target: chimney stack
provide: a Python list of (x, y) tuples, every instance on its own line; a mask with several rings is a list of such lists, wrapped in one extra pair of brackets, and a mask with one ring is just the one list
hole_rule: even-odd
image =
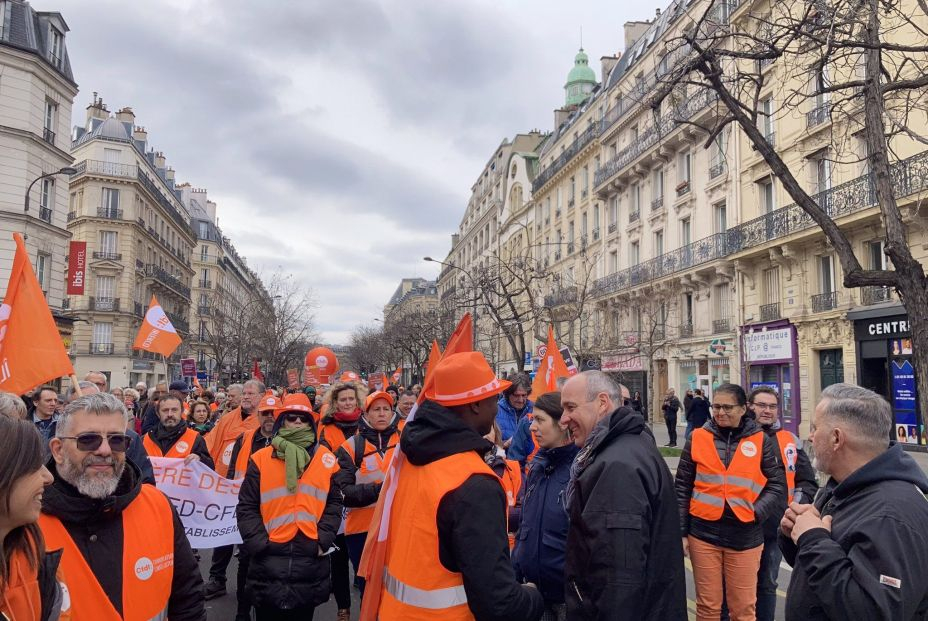
[(161, 152), (156, 152), (154, 159), (155, 168), (160, 170), (165, 168), (166, 164), (166, 160), (164, 154)]
[(86, 116), (88, 132), (91, 128), (91, 119), (97, 119), (103, 121), (109, 117), (109, 113), (101, 97), (98, 97), (98, 93), (94, 91), (92, 103), (86, 108), (87, 115)]
[(119, 110), (116, 114), (117, 120), (134, 125), (135, 115), (131, 108), (127, 106)]
[(572, 111), (571, 109), (565, 108), (559, 108), (554, 111), (555, 119), (554, 128), (556, 133), (560, 127), (568, 118)]
[(603, 84), (606, 84), (609, 75), (619, 61), (621, 55), (618, 54), (614, 56), (605, 56), (601, 57), (601, 79)]

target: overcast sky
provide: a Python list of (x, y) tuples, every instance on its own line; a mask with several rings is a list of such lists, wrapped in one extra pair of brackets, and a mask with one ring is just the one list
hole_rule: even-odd
[(554, 109), (564, 103), (563, 85), (582, 36), (598, 79), (601, 56), (622, 50), (622, 24), (629, 19), (650, 19), (658, 5), (620, 0), (572, 3), (562, 1), (398, 0), (277, 1), (231, 0), (114, 1), (100, 0), (32, 0), (37, 10), (60, 10), (71, 29), (66, 42), (79, 91), (74, 108), (72, 123), (82, 125), (94, 91), (98, 92), (111, 111), (131, 105), (155, 149), (164, 152), (179, 181), (208, 189), (210, 198), (218, 203), (219, 225), (259, 274), (282, 269), (312, 287), (318, 300), (317, 327), (324, 341), (344, 344), (354, 326), (373, 322), (403, 277), (437, 277), (438, 265), (422, 262), (422, 256), (445, 257), (466, 205), (473, 182), (502, 139), (533, 129), (552, 130)]

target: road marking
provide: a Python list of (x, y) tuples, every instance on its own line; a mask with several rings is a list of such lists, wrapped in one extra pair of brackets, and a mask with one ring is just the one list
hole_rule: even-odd
[[(693, 570), (691, 561), (688, 557), (684, 557), (685, 568), (692, 573)], [(778, 588), (776, 592), (778, 597), (786, 599), (786, 593)], [(695, 584), (694, 587), (695, 589)]]

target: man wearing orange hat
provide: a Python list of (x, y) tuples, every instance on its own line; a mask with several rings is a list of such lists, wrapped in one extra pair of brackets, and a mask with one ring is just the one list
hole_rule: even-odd
[(498, 395), (511, 384), (497, 378), (480, 352), (465, 352), (450, 355), (437, 364), (421, 406), (402, 434), (401, 447), (407, 459), (399, 472), (389, 525), (382, 592), (378, 613), (379, 621), (398, 621), (408, 619), (537, 621), (543, 614), (544, 602), (536, 587), (518, 584), (510, 561), (506, 517), (506, 499), (500, 480), (484, 459), (494, 455), (494, 445), (483, 437), (490, 432), (497, 413)]

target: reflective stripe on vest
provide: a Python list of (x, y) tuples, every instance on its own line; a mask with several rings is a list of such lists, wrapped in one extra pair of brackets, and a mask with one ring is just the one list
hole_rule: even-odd
[(390, 574), (388, 568), (384, 568), (383, 577), (384, 588), (390, 595), (403, 604), (413, 607), (431, 610), (442, 610), (461, 605), (466, 605), (467, 599), (463, 585), (427, 591), (403, 583)]
[[(364, 440), (363, 445), (364, 454), (359, 467), (355, 473), (355, 484), (381, 484), (385, 479), (385, 473), (391, 461), (395, 445), (398, 443), (398, 435), (393, 435), (387, 442), (388, 446), (383, 457), (370, 441)], [(368, 532), (374, 513), (376, 502), (364, 507), (355, 507), (347, 508), (347, 515), (345, 521), (345, 534), (350, 535)], [(342, 449), (345, 450), (353, 464), (359, 463), (355, 453), (357, 437), (350, 437), (342, 445)]]
[(712, 432), (705, 429), (696, 429), (691, 436), (691, 454), (696, 470), (690, 505), (690, 515), (714, 522), (722, 517), (726, 502), (740, 521), (748, 523), (755, 521), (754, 504), (766, 485), (767, 480), (762, 471), (764, 431), (759, 431), (739, 441), (728, 467), (725, 467), (716, 449)]
[(788, 504), (793, 502), (796, 489), (796, 466), (798, 459), (798, 440), (791, 432), (784, 430), (780, 430), (775, 435), (785, 471), (786, 476), (787, 488)]
[(296, 491), (290, 494), (286, 484), (286, 470), (285, 461), (274, 456), (276, 449), (272, 446), (257, 451), (252, 457), (260, 476), (260, 513), (270, 540), (276, 543), (285, 543), (292, 540), (299, 531), (311, 539), (318, 539), (317, 523), (324, 511), (330, 488), (332, 474), (339, 469), (335, 455), (324, 446), (317, 445), (311, 461), (299, 479)]
[[(437, 523), (438, 508), (442, 499), (474, 475), (485, 475), (495, 481), (501, 481), (484, 461), (473, 450), (443, 458), (422, 466), (404, 462), (398, 480), (391, 513), (384, 564), (388, 571), (384, 576), (380, 603), (377, 615), (378, 621), (473, 621), (474, 617), (467, 604), (462, 574), (448, 570), (439, 559), (439, 539)], [(486, 527), (505, 529), (504, 523)]]
[(188, 428), (167, 451), (163, 454), (160, 448), (150, 437), (152, 432), (144, 435), (143, 440), (143, 446), (146, 452), (149, 457), (184, 458), (191, 454), (195, 442), (199, 434), (193, 429)]
[(39, 520), (47, 550), (62, 549), (61, 572), (70, 587), (71, 621), (163, 621), (167, 619), (167, 610), (172, 586), (174, 562), (174, 544), (173, 513), (168, 499), (153, 486), (142, 485), (138, 495), (121, 514), (123, 534), (122, 585), (122, 617), (118, 614), (75, 543), (60, 520), (43, 513)]

